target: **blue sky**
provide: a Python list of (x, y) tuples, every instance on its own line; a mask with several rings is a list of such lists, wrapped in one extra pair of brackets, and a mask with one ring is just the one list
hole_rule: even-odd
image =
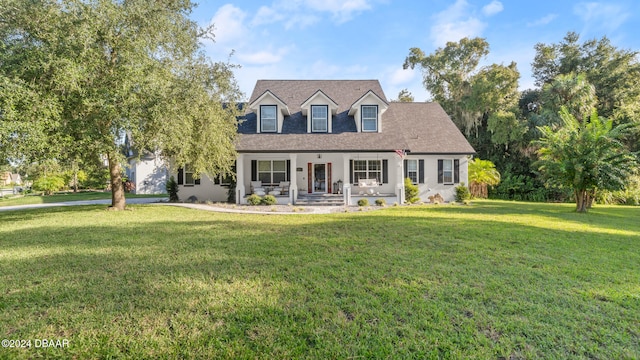
[(257, 79), (379, 79), (388, 99), (395, 99), (402, 88), (410, 89), (416, 101), (428, 101), (429, 95), (422, 85), (422, 76), (419, 70), (403, 70), (402, 65), (411, 47), (418, 47), (428, 54), (450, 41), (457, 41), (464, 37), (483, 37), (490, 43), (490, 53), (484, 64), (498, 63), (506, 65), (515, 60), (521, 74), (520, 89), (534, 88), (530, 65), (535, 54), (534, 45), (538, 43), (558, 43), (568, 31), (578, 32), (583, 40), (607, 36), (615, 46), (626, 49), (640, 50), (640, 2), (635, 0), (621, 0), (594, 2), (557, 0), (553, 1), (463, 0), (452, 1), (436, 0), (409, 1), (377, 0), (294, 0), (252, 1), (248, 0), (204, 1), (192, 12), (192, 18), (203, 26), (214, 23), (216, 40), (205, 44), (208, 55), (215, 61), (227, 60), (233, 50), (230, 62), (242, 66), (234, 72), (242, 91), (249, 96)]

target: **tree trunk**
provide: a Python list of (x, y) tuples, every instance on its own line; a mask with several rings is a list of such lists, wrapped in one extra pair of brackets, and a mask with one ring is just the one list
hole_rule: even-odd
[(596, 194), (595, 195), (595, 190), (592, 190), (587, 193), (587, 201), (586, 208), (591, 210), (593, 202), (595, 198)]
[(126, 205), (123, 182), (122, 183), (121, 167), (116, 154), (109, 154), (108, 157), (110, 176), (111, 187), (112, 195), (112, 203), (110, 208), (114, 210), (124, 210)]
[(588, 198), (588, 194), (586, 190), (575, 190), (576, 204), (576, 212), (585, 213), (587, 212)]

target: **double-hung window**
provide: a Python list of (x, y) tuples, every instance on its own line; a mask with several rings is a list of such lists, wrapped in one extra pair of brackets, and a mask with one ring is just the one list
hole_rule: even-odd
[(451, 159), (444, 159), (443, 162), (443, 183), (446, 184), (452, 184), (454, 183), (453, 170), (453, 160)]
[(377, 128), (378, 123), (377, 119), (378, 115), (378, 107), (375, 105), (364, 105), (361, 107), (362, 131), (365, 132), (377, 132), (378, 126)]
[(414, 159), (409, 159), (407, 160), (406, 161), (406, 168), (407, 166), (406, 172), (407, 176), (411, 181), (414, 185), (418, 183), (418, 160)]
[(311, 122), (312, 132), (328, 132), (328, 106), (324, 105), (311, 105)]
[(286, 160), (259, 160), (258, 163), (258, 179), (264, 184), (277, 184), (282, 181), (287, 181), (286, 176)]
[(260, 126), (261, 132), (277, 132), (277, 105), (260, 105)]
[(381, 160), (353, 160), (353, 180), (355, 184), (358, 184), (359, 180), (376, 179), (377, 183), (382, 183), (382, 167)]
[(194, 185), (195, 183), (194, 174), (193, 170), (189, 165), (185, 165), (184, 170), (184, 185)]
[(459, 159), (438, 159), (438, 183), (447, 185), (451, 185), (460, 182), (459, 167)]

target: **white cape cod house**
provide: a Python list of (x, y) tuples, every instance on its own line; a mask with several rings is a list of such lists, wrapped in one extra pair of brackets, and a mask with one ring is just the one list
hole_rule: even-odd
[[(243, 204), (251, 193), (275, 195), (280, 204), (297, 204), (319, 197), (339, 199), (343, 204), (355, 204), (360, 197), (368, 197), (370, 201), (382, 197), (389, 203), (404, 201), (404, 179), (408, 178), (419, 187), (419, 197), (426, 202), (431, 195), (440, 194), (447, 202), (455, 199), (455, 186), (467, 182), (467, 164), (475, 151), (438, 103), (408, 103), (388, 101), (378, 80), (258, 80), (246, 108), (245, 116), (239, 120), (238, 132), (235, 199), (237, 203)], [(211, 178), (205, 175), (197, 181), (187, 169), (178, 169), (179, 195), (182, 201), (194, 195), (198, 200), (226, 201), (229, 186), (219, 177)]]

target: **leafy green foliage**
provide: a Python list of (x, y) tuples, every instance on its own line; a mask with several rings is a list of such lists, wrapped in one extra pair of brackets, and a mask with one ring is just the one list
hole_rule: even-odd
[(166, 183), (166, 189), (167, 193), (169, 196), (169, 201), (172, 202), (178, 202), (179, 200), (178, 191), (179, 193), (179, 187), (177, 182), (174, 177), (175, 176), (170, 176), (169, 180)]
[(536, 45), (536, 55), (532, 66), (537, 85), (542, 87), (557, 80), (559, 75), (584, 74), (588, 83), (593, 85), (595, 89), (595, 96), (598, 100), (595, 106), (600, 115), (614, 120), (618, 123), (640, 122), (640, 84), (637, 80), (640, 76), (640, 63), (637, 57), (638, 51), (619, 49), (612, 45), (610, 40), (606, 37), (585, 41), (579, 44), (579, 34), (570, 31), (561, 42), (554, 44), (544, 44), (540, 43)]
[(54, 192), (62, 190), (65, 186), (65, 182), (63, 177), (58, 175), (46, 175), (40, 177), (33, 182), (32, 188), (37, 191), (43, 191), (47, 195), (52, 195)]
[(397, 100), (394, 101), (401, 102), (412, 102), (414, 101), (414, 97), (409, 90), (405, 88), (406, 89), (403, 89), (399, 92)]
[(251, 195), (247, 197), (247, 203), (251, 205), (259, 205), (262, 203), (262, 199), (259, 195), (255, 194), (251, 194)]
[(378, 198), (380, 199), (376, 199), (375, 202), (376, 205), (379, 206), (383, 207), (386, 206), (386, 200), (383, 198)]
[(367, 198), (362, 198), (357, 201), (357, 205), (361, 207), (369, 206), (369, 202)]
[(464, 183), (460, 183), (460, 185), (456, 186), (455, 189), (455, 200), (458, 202), (462, 203), (471, 199), (471, 194), (469, 189)]
[[(207, 172), (213, 174), (230, 172), (235, 156), (234, 143), (236, 135), (237, 102), (241, 95), (233, 77), (234, 66), (227, 63), (212, 63), (204, 56), (200, 36), (211, 35), (209, 28), (203, 31), (188, 16), (194, 5), (189, 1), (166, 3), (139, 0), (86, 2), (81, 0), (69, 0), (65, 2), (15, 0), (0, 9), (0, 39), (3, 45), (0, 58), (0, 104), (8, 115), (2, 118), (0, 133), (21, 140), (12, 143), (0, 137), (0, 150), (13, 156), (34, 159), (67, 153), (71, 149), (82, 149), (79, 154), (100, 154), (108, 157), (111, 186), (114, 192), (112, 208), (123, 209), (125, 204), (121, 175), (122, 156), (118, 143), (124, 133), (131, 135), (138, 150), (160, 150), (163, 155), (173, 158), (178, 166), (190, 163), (197, 174)], [(17, 144), (10, 149), (4, 144)]]
[(500, 182), (500, 175), (495, 166), (491, 161), (478, 158), (474, 158), (468, 162), (468, 177), (470, 184), (470, 189), (471, 196), (478, 198), (488, 198), (488, 186), (497, 186)]
[(578, 74), (571, 73), (569, 74), (560, 74), (551, 82), (544, 85), (541, 92), (540, 100), (542, 104), (541, 109), (541, 114), (545, 119), (545, 124), (550, 125), (557, 125), (562, 123), (558, 114), (563, 106), (570, 112), (570, 114), (580, 121), (589, 116), (592, 110), (597, 104), (597, 100), (595, 92), (595, 87), (589, 83), (584, 73)]
[(260, 204), (263, 205), (274, 205), (277, 203), (277, 199), (273, 195), (269, 195), (267, 194), (261, 199)]
[(484, 117), (498, 111), (508, 112), (513, 110), (519, 97), (517, 92), (519, 73), (514, 62), (507, 66), (494, 64), (477, 69), (480, 62), (488, 53), (489, 45), (484, 39), (478, 38), (471, 39), (463, 38), (458, 43), (450, 42), (443, 48), (437, 49), (433, 54), (426, 56), (420, 48), (412, 48), (404, 63), (404, 68), (413, 68), (417, 66), (422, 69), (425, 88), (432, 94), (435, 101), (439, 102), (459, 128), (469, 135), (480, 127)]
[(565, 108), (559, 113), (564, 125), (559, 130), (548, 126), (540, 128), (543, 136), (537, 143), (540, 147), (538, 151), (540, 159), (537, 164), (546, 181), (550, 186), (565, 187), (573, 190), (575, 194), (577, 212), (586, 212), (592, 202), (597, 190), (619, 190), (624, 188), (628, 179), (637, 172), (637, 157), (627, 150), (621, 141), (631, 130), (630, 124), (613, 126), (613, 121), (599, 118), (595, 108), (588, 121), (580, 122)]
[(404, 182), (405, 194), (405, 201), (410, 204), (413, 203), (420, 201), (419, 196), (418, 198), (419, 191), (418, 186), (413, 184), (410, 178), (405, 178)]

